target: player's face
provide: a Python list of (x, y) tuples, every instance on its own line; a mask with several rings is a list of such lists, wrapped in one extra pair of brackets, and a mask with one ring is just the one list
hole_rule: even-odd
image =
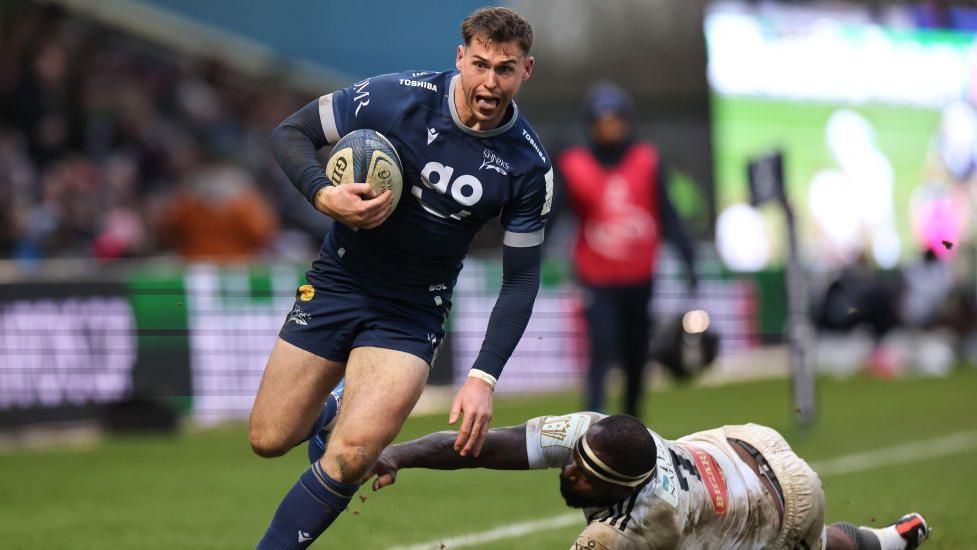
[(488, 130), (500, 125), (511, 101), (523, 83), (530, 78), (534, 61), (533, 57), (526, 55), (516, 41), (501, 43), (492, 43), (475, 36), (469, 44), (458, 46), (456, 66), (460, 73), (460, 91), (456, 89), (454, 101), (460, 117), (465, 124), (477, 130)]
[(593, 507), (597, 508), (606, 507), (616, 503), (629, 496), (633, 490), (631, 488), (612, 485), (596, 478), (587, 473), (579, 464), (580, 459), (575, 450), (561, 471), (560, 476), (560, 491), (568, 507), (583, 508)]
[(615, 113), (604, 114), (596, 118), (591, 125), (591, 135), (594, 142), (599, 145), (618, 145), (624, 143), (628, 136), (629, 132), (629, 125), (625, 117)]

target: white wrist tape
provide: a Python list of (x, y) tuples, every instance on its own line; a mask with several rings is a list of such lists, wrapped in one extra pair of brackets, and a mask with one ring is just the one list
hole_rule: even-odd
[(470, 378), (475, 378), (483, 381), (487, 383), (494, 390), (497, 383), (497, 379), (493, 376), (481, 370), (477, 369), (470, 369), (468, 376)]

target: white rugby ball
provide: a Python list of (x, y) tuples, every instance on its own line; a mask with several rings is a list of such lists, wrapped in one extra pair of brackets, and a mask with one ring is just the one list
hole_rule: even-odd
[(403, 169), (398, 153), (390, 141), (376, 130), (362, 129), (352, 131), (344, 136), (335, 144), (326, 165), (326, 174), (332, 184), (337, 185), (344, 183), (366, 183), (371, 185), (377, 194), (389, 189), (393, 194), (394, 209), (399, 202), (403, 186)]

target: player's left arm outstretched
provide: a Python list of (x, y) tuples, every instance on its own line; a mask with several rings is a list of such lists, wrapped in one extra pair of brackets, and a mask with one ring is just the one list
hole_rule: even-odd
[(479, 456), (489, 429), (493, 411), (492, 391), (505, 365), (526, 329), (538, 291), (542, 259), (542, 247), (546, 218), (551, 208), (553, 196), (553, 171), (545, 162), (542, 168), (524, 178), (521, 194), (503, 210), (502, 222), (506, 230), (503, 245), (503, 281), (499, 296), (491, 314), (482, 347), (465, 383), (455, 397), (449, 418), (449, 424), (454, 424), (463, 413), (464, 418), (454, 443), (454, 450), (464, 457), (470, 455)]

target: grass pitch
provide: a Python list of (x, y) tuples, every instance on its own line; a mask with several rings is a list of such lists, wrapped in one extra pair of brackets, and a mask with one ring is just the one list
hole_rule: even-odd
[[(0, 547), (98, 549), (254, 548), (282, 496), (306, 465), (303, 447), (278, 460), (263, 460), (251, 454), (243, 425), (168, 438), (129, 438), (108, 440), (88, 449), (68, 447), (0, 454)], [(644, 420), (669, 439), (726, 423), (759, 422), (781, 430), (801, 456), (813, 462), (977, 429), (977, 370), (963, 369), (944, 379), (821, 381), (820, 388), (821, 419), (813, 429), (792, 429), (786, 381), (753, 382), (714, 388), (677, 388), (650, 396)], [(403, 471), (396, 485), (375, 494), (366, 488), (315, 548), (381, 549), (477, 532), (567, 513), (558, 493), (557, 472), (423, 471)], [(910, 510), (923, 512), (936, 530), (928, 548), (974, 548), (972, 520), (977, 510), (977, 449), (972, 448), (859, 472), (822, 476), (828, 499), (827, 520), (879, 526)], [(578, 410), (578, 394), (497, 399), (495, 426), (519, 423), (530, 417)], [(472, 547), (483, 548), (566, 548), (584, 524)], [(409, 419), (401, 440), (446, 428), (446, 414)]]

